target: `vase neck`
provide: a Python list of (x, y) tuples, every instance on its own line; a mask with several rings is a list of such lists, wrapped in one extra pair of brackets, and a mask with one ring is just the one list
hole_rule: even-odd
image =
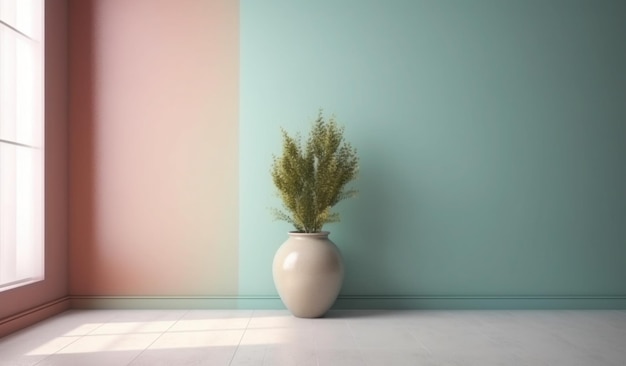
[(313, 233), (308, 233), (291, 231), (287, 233), (290, 237), (299, 238), (328, 238), (330, 232), (326, 231), (317, 232)]

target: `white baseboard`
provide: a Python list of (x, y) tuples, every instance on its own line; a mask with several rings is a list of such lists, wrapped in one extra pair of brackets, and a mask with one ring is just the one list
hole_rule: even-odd
[(70, 301), (69, 297), (64, 297), (46, 303), (36, 307), (21, 312), (12, 316), (6, 318), (0, 319), (0, 338), (8, 334), (24, 328), (57, 314), (69, 309), (70, 307)]

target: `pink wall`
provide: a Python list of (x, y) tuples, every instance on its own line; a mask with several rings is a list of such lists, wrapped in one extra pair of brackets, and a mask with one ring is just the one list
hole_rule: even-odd
[(226, 0), (70, 0), (69, 14), (70, 48), (70, 295), (231, 295), (237, 293), (238, 275), (238, 152), (237, 143), (238, 109), (238, 2)]
[(68, 223), (67, 204), (68, 198), (67, 127), (67, 0), (46, 0), (45, 39), (45, 116), (46, 122), (45, 151), (45, 213), (46, 221), (45, 240), (46, 244), (45, 255), (45, 280), (29, 285), (5, 291), (0, 293), (0, 336), (6, 332), (3, 326), (5, 320), (14, 315), (64, 297), (68, 294), (68, 268), (67, 264), (68, 242)]

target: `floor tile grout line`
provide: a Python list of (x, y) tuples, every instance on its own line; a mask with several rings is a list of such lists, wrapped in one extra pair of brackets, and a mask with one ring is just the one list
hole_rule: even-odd
[(350, 332), (355, 345), (358, 351), (358, 354), (361, 359), (365, 362), (365, 365), (370, 365), (370, 362), (368, 362), (367, 357), (364, 356), (364, 348), (357, 339), (354, 328), (353, 327), (348, 319), (343, 319), (346, 324)]
[(149, 344), (134, 357), (127, 363), (127, 366), (130, 366), (134, 362), (143, 354), (156, 342), (166, 333), (187, 314), (189, 313), (189, 310), (185, 310), (168, 328), (161, 332), (160, 333), (158, 337), (157, 337)]
[(250, 323), (254, 315), (255, 311), (253, 309), (248, 318), (248, 321), (245, 326), (238, 343), (229, 361), (228, 365), (230, 366), (236, 356), (242, 341), (248, 329)]
[(79, 336), (73, 341), (64, 346), (52, 353), (47, 355), (40, 360), (33, 364), (32, 366), (35, 366), (40, 364), (49, 358), (57, 354), (61, 351), (73, 344), (84, 337), (84, 334), (83, 336)]
[[(113, 317), (113, 315), (112, 315), (103, 321), (96, 327), (85, 334), (75, 336), (77, 337), (73, 341), (53, 352), (52, 353), (47, 355), (40, 360), (38, 361), (34, 364), (31, 366), (35, 366), (40, 364), (49, 358), (57, 354), (71, 345), (88, 336), (94, 331), (110, 321)], [(71, 337), (73, 336), (69, 336), (67, 337)]]
[(316, 366), (320, 366), (320, 361), (319, 356), (321, 349), (319, 343), (319, 338), (316, 331), (319, 331), (319, 323), (317, 326), (313, 327), (313, 331), (312, 332), (314, 336), (314, 343), (315, 347), (314, 348), (314, 352), (316, 360)]
[(434, 356), (434, 354), (431, 349), (424, 344), (414, 333), (413, 330), (409, 329), (408, 331), (410, 335), (422, 348), (426, 350), (430, 358)]
[[(120, 336), (133, 334), (136, 335), (161, 334), (162, 333), (175, 334), (198, 333), (214, 332), (235, 331), (244, 331), (244, 328), (231, 328), (209, 329), (198, 329), (180, 330), (176, 330), (172, 331), (170, 326), (165, 330), (144, 331), (136, 332), (131, 332), (133, 331), (125, 332), (106, 333), (92, 334), (82, 335), (77, 337), (88, 337), (111, 336)], [(265, 329), (267, 328), (259, 328), (259, 330)]]

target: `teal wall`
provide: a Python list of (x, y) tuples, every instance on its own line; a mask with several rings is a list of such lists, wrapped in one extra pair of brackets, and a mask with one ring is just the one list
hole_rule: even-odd
[(359, 151), (361, 160), (360, 197), (339, 204), (343, 222), (326, 227), (346, 258), (346, 276), (341, 296), (358, 306), (359, 298), (398, 299), (453, 297), (472, 299), (508, 299), (506, 307), (524, 306), (527, 298), (626, 298), (626, 37), (626, 1), (527, 0), (419, 1), (318, 0), (314, 1), (270, 0), (262, 1), (240, 0), (240, 295), (275, 297), (270, 261), (291, 228), (285, 223), (272, 221), (268, 208), (280, 205), (269, 177), (272, 155), (280, 152), (280, 126), (291, 132), (306, 132), (321, 106), (346, 126), (346, 136)]

